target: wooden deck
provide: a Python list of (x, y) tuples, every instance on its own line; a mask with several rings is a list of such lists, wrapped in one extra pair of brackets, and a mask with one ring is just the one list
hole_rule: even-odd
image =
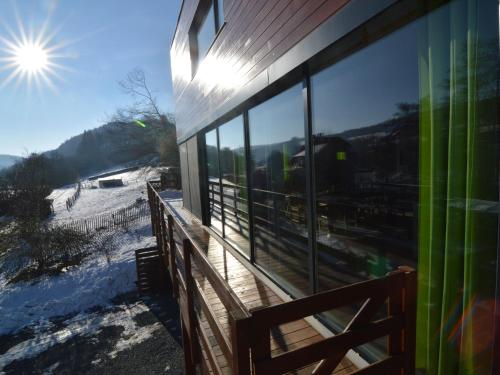
[[(209, 260), (214, 267), (227, 282), (241, 301), (249, 311), (260, 308), (278, 304), (284, 301), (241, 261), (234, 256), (227, 244), (221, 243), (217, 236), (212, 234), (194, 217), (185, 209), (177, 207), (175, 209), (186, 224), (184, 228), (200, 246), (204, 249)], [(272, 355), (285, 352), (289, 350), (299, 348), (321, 340), (323, 336), (304, 319), (285, 324), (272, 331), (271, 342)], [(208, 281), (201, 272), (195, 272), (195, 278), (209, 298), (209, 302), (221, 325), (229, 337), (229, 320), (227, 311)], [(212, 335), (209, 340), (213, 345), (213, 349), (217, 356), (218, 362), (227, 374), (232, 373), (221, 350), (217, 344), (215, 339)], [(356, 368), (349, 360), (343, 359), (341, 363), (332, 374), (339, 375), (351, 374)], [(311, 374), (314, 364), (305, 368), (291, 373), (292, 374)], [(209, 332), (210, 328), (205, 317), (201, 315), (201, 322)], [(181, 239), (176, 236), (176, 243), (181, 246)]]
[[(279, 292), (234, 249), (183, 208), (181, 201), (165, 199), (158, 190), (159, 182), (149, 182), (147, 186), (154, 234), (172, 286), (171, 293), (179, 300), (186, 374), (235, 374), (243, 375), (292, 374), (336, 375), (345, 374), (372, 374), (415, 375), (416, 272), (409, 267), (401, 267), (383, 277), (337, 288), (292, 300), (287, 299)], [(356, 305), (360, 307), (355, 309), (343, 331), (332, 337), (323, 337), (308, 317), (334, 310), (349, 308)], [(359, 370), (345, 356), (351, 350), (384, 337), (388, 339), (387, 356)]]

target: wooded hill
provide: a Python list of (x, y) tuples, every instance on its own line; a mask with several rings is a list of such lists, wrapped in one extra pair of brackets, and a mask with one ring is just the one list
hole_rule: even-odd
[(63, 143), (55, 150), (47, 152), (46, 155), (52, 158), (62, 158), (69, 161), (81, 177), (111, 167), (125, 164), (139, 160), (158, 160), (168, 165), (178, 165), (178, 155), (176, 141), (176, 132), (174, 123), (166, 118), (161, 120), (145, 118), (141, 122), (145, 127), (135, 122), (126, 122), (120, 121), (110, 122), (93, 130), (89, 130), (71, 138)]

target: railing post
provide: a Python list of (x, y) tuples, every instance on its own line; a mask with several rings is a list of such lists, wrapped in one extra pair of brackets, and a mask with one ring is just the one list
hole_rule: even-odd
[(147, 184), (147, 190), (148, 200), (150, 211), (151, 220), (152, 228), (152, 235), (156, 234), (155, 233), (155, 229), (154, 228), (155, 224), (154, 220), (153, 197), (152, 188), (149, 182)]
[(154, 206), (155, 224), (155, 236), (157, 239), (157, 244), (159, 241), (158, 242), (159, 227), (159, 200), (157, 195), (155, 191), (154, 193)]
[(232, 351), (232, 373), (236, 375), (250, 375), (251, 371), (250, 362), (250, 343), (249, 339), (250, 331), (250, 322), (248, 317), (241, 311), (232, 311), (230, 314), (230, 328)]
[(194, 307), (194, 296), (193, 289), (195, 286), (192, 274), (192, 266), (191, 259), (192, 245), (189, 239), (183, 239), (183, 252), (186, 288), (187, 310), (188, 315), (187, 320), (189, 326), (188, 329), (190, 335), (189, 342), (189, 348), (186, 348), (190, 353), (192, 360), (194, 369), (201, 358), (201, 353), (198, 353), (198, 346), (199, 342), (196, 336), (196, 325), (195, 323), (196, 315)]
[(251, 310), (251, 316), (252, 323), (251, 332), (251, 338), (252, 364), (253, 369), (252, 370), (252, 374), (258, 374), (258, 362), (268, 360), (271, 358), (271, 345), (270, 338), (271, 332), (269, 328), (262, 324), (258, 318), (253, 314), (263, 308), (257, 308)]
[(169, 248), (170, 263), (169, 261), (170, 267), (170, 274), (172, 285), (172, 297), (177, 298), (179, 294), (178, 288), (178, 284), (176, 276), (177, 272), (177, 267), (175, 255), (176, 247), (174, 236), (174, 226), (173, 217), (169, 214), (167, 217), (168, 231)]
[(404, 346), (404, 375), (415, 375), (416, 335), (416, 311), (417, 289), (417, 274), (415, 270), (409, 267), (398, 267), (401, 271), (405, 272), (404, 285), (404, 290), (403, 307), (405, 316), (404, 327), (404, 340), (403, 338)]
[(185, 367), (184, 371), (185, 375), (196, 375), (196, 369), (193, 358), (189, 349), (191, 345), (191, 338), (186, 327), (182, 318), (181, 319), (181, 323), (182, 339), (184, 350), (184, 367)]
[(164, 260), (165, 266), (168, 267), (169, 261), (167, 243), (166, 239), (167, 233), (165, 218), (165, 209), (163, 204), (160, 204), (160, 231), (161, 245), (161, 249)]
[[(388, 316), (403, 316), (403, 300), (404, 280), (404, 276), (399, 270), (392, 273), (398, 276), (394, 281), (397, 285), (394, 285), (394, 287), (388, 298)], [(388, 336), (387, 348), (389, 356), (396, 357), (405, 355), (403, 345), (403, 330), (397, 330), (397, 331)], [(402, 375), (402, 367), (396, 367), (391, 374), (395, 375)]]

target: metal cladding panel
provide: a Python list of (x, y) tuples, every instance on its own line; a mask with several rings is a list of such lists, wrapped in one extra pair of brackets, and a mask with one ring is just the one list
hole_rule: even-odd
[[(226, 22), (218, 34), (207, 55), (201, 63), (194, 77), (191, 70), (191, 57), (189, 41), (189, 31), (199, 5), (202, 0), (185, 0), (183, 6), (171, 50), (172, 71), (176, 111), (177, 134), (179, 142), (184, 140), (217, 118), (216, 113), (235, 97), (241, 97), (241, 91), (248, 91), (248, 86), (260, 90), (261, 86), (255, 87), (251, 82), (268, 68), (272, 64), (325, 21), (347, 5), (350, 0), (256, 0), (248, 1), (240, 0), (224, 1), (224, 18)], [(264, 82), (259, 81), (265, 85), (269, 83), (268, 77)]]
[(179, 145), (180, 162), (181, 170), (181, 175), (183, 198), (183, 206), (191, 212), (191, 199), (189, 177), (188, 157), (187, 146), (187, 142)]
[(191, 208), (191, 212), (196, 216), (201, 219), (202, 215), (201, 197), (200, 184), (199, 161), (198, 156), (198, 147), (197, 136), (194, 136), (187, 141), (189, 176), (190, 194)]

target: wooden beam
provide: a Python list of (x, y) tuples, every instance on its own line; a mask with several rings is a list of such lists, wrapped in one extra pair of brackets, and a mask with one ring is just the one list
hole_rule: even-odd
[[(217, 375), (221, 375), (223, 374), (217, 362), (216, 356), (213, 350), (209, 340), (201, 324), (197, 320), (197, 329), (200, 340), (203, 348), (208, 358), (210, 365), (210, 369)], [(202, 363), (204, 360), (202, 357)]]
[[(357, 313), (346, 327), (343, 332), (347, 332), (351, 330), (361, 328), (369, 322), (381, 307), (385, 300), (386, 299), (382, 297), (377, 298), (371, 298), (366, 301), (365, 302)], [(339, 352), (328, 358), (321, 361), (313, 371), (311, 375), (328, 375), (332, 373), (347, 353), (348, 349), (343, 351)]]
[(401, 330), (403, 325), (403, 319), (399, 316), (397, 317), (391, 317), (367, 324), (363, 327), (359, 329), (349, 331), (323, 340), (301, 348), (286, 352), (270, 359), (255, 363), (256, 372), (263, 374), (279, 374), (288, 372), (302, 367), (338, 353), (366, 343), (387, 335), (397, 330)]
[(344, 306), (347, 306), (372, 297), (375, 298), (387, 297), (396, 287), (393, 274), (385, 277), (361, 282), (336, 289), (324, 292), (276, 305), (257, 310), (252, 313), (256, 321), (256, 325), (264, 325), (272, 327), (309, 316)]
[(224, 355), (230, 364), (232, 360), (232, 351), (230, 342), (219, 322), (216, 317), (216, 315), (213, 311), (205, 297), (202, 290), (200, 286), (196, 284), (194, 290), (198, 298), (198, 301), (201, 307), (207, 321)]

